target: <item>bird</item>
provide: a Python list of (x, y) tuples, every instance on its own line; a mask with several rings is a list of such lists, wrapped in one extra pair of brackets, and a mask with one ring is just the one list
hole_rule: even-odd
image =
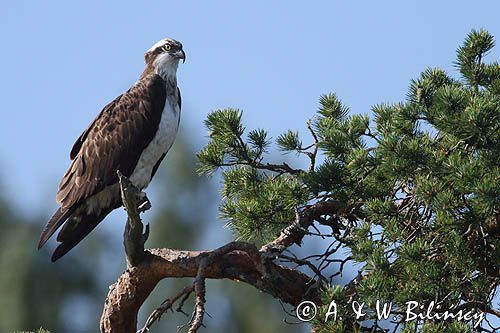
[(173, 39), (165, 38), (154, 44), (144, 55), (145, 69), (132, 87), (105, 106), (93, 121), (76, 140), (70, 152), (71, 163), (60, 182), (56, 196), (59, 207), (44, 227), (39, 240), (38, 249), (42, 248), (49, 238), (61, 227), (56, 239), (59, 243), (51, 258), (52, 263), (62, 257), (79, 243), (112, 211), (122, 206), (121, 195), (117, 171), (119, 171), (141, 190), (147, 187), (165, 156), (173, 144), (179, 127), (181, 108), (181, 97), (177, 82), (177, 71), (180, 60), (185, 62), (186, 56), (181, 43)]

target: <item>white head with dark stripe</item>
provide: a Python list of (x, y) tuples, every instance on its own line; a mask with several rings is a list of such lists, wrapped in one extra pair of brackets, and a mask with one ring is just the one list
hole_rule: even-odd
[(141, 77), (142, 78), (150, 74), (155, 73), (159, 75), (164, 79), (168, 81), (176, 80), (176, 73), (179, 61), (181, 59), (185, 61), (186, 56), (181, 43), (175, 40), (167, 38), (168, 39), (163, 39), (154, 44), (145, 54), (146, 68)]

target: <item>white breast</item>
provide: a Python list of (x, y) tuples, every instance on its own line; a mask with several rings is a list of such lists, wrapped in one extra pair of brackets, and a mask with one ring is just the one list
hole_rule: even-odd
[(158, 129), (153, 139), (142, 153), (137, 164), (137, 165), (129, 179), (130, 179), (132, 183), (141, 189), (145, 188), (149, 185), (153, 168), (163, 154), (167, 153), (175, 139), (178, 129), (180, 114), (180, 109), (176, 100), (173, 96), (168, 96), (164, 107)]

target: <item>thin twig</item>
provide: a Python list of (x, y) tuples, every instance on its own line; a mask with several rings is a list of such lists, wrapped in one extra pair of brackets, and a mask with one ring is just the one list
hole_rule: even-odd
[(176, 295), (170, 299), (165, 300), (158, 308), (153, 311), (146, 321), (145, 325), (142, 329), (137, 332), (140, 333), (144, 333), (148, 332), (154, 323), (160, 320), (162, 315), (167, 311), (172, 308), (172, 306), (176, 303), (179, 298), (183, 297), (181, 302), (185, 301), (194, 290), (194, 285), (191, 285), (184, 288)]
[(207, 265), (208, 260), (206, 259), (201, 262), (199, 267), (197, 276), (194, 283), (194, 290), (196, 299), (192, 322), (191, 323), (189, 328), (188, 333), (196, 333), (202, 325), (205, 312), (205, 306), (204, 308), (205, 300), (205, 294), (206, 290), (205, 285), (205, 269)]
[(308, 155), (310, 159), (310, 163), (309, 172), (314, 172), (317, 153), (319, 144), (319, 140), (317, 136), (312, 127), (312, 123), (310, 119), (307, 123), (307, 127), (311, 134), (314, 140), (314, 144), (312, 146), (314, 147), (312, 152), (309, 152)]

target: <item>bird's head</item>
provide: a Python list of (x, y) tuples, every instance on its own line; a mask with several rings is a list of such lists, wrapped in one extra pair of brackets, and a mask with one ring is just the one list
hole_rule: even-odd
[(179, 61), (181, 59), (185, 61), (186, 56), (181, 43), (175, 40), (167, 38), (168, 39), (163, 39), (154, 44), (145, 54), (145, 59), (148, 72), (153, 72), (161, 76), (166, 80), (175, 79), (175, 77)]

